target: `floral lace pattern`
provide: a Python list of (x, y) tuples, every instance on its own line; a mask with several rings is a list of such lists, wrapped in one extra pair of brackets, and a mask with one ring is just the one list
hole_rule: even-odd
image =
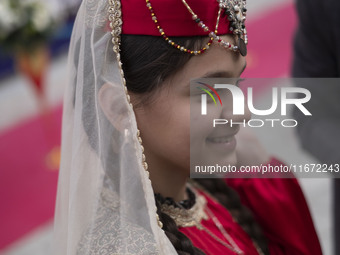
[(88, 27), (94, 27), (92, 26), (103, 27), (107, 23), (108, 19), (108, 15), (107, 8), (108, 10), (108, 5), (107, 1), (90, 0), (86, 0), (86, 20), (85, 22)]
[(145, 229), (124, 219), (123, 221), (125, 225), (124, 227), (121, 226), (122, 222), (119, 213), (119, 199), (117, 199), (117, 194), (105, 186), (102, 191), (100, 205), (98, 209), (97, 217), (94, 222), (93, 226), (84, 233), (78, 246), (77, 255), (97, 255), (130, 254), (142, 254), (149, 255), (158, 254), (153, 235)]

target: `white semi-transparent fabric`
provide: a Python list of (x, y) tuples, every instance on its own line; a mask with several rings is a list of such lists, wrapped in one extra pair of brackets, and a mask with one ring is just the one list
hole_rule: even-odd
[[(163, 231), (157, 224), (154, 196), (151, 184), (142, 165), (142, 152), (136, 135), (137, 129), (135, 115), (127, 100), (115, 54), (112, 49), (111, 35), (108, 24), (108, 0), (84, 0), (79, 10), (75, 23), (69, 51), (68, 78), (67, 89), (65, 93), (62, 134), (62, 151), (55, 217), (55, 229), (53, 253), (59, 255), (90, 255), (135, 254), (164, 254), (169, 255), (177, 253)], [(112, 110), (110, 118), (111, 122), (106, 118), (100, 106), (97, 93), (104, 84), (108, 84), (114, 88), (115, 94), (112, 98)]]

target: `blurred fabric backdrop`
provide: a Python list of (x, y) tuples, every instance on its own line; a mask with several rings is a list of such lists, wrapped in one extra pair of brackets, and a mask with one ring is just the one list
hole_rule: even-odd
[[(19, 0), (0, 0), (0, 171), (0, 255), (41, 255), (49, 254), (53, 229), (53, 219), (60, 153), (62, 102), (67, 66), (67, 51), (73, 23), (80, 0), (33, 0), (29, 1)], [(290, 0), (248, 0), (249, 17), (247, 22), (249, 37), (249, 53), (247, 57), (248, 66), (243, 76), (252, 78), (261, 77), (290, 77), (292, 53), (292, 41), (297, 21), (294, 2)], [(332, 254), (331, 192), (329, 179), (301, 179), (300, 182), (307, 198), (325, 254)], [(26, 17), (26, 24), (20, 24), (19, 20), (25, 20), (19, 13), (19, 8), (27, 8), (28, 2), (40, 2), (45, 9), (46, 15)], [(278, 153), (266, 141), (272, 138), (262, 134), (258, 134), (269, 150), (283, 160), (290, 161), (289, 157)], [(293, 145), (289, 144), (291, 150), (295, 150), (308, 159), (310, 156), (302, 151), (294, 138)], [(46, 24), (47, 31), (33, 26), (33, 19), (40, 26), (52, 19), (52, 24)], [(259, 87), (255, 92), (258, 98), (267, 96), (263, 92), (265, 88)], [(278, 140), (283, 146), (288, 145), (285, 136)], [(13, 13), (10, 13), (9, 8), (13, 3), (17, 4)], [(24, 26), (31, 22), (28, 28), (21, 30), (20, 26)], [(15, 35), (6, 38), (12, 31), (17, 31)], [(295, 134), (286, 134), (291, 138)], [(26, 6), (22, 7), (24, 1)]]

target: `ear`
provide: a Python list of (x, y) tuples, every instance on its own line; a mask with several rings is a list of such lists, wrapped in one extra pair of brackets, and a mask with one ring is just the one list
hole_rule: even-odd
[(123, 124), (124, 118), (125, 117), (127, 113), (127, 109), (122, 105), (117, 105), (117, 100), (115, 100), (118, 96), (116, 91), (114, 87), (113, 88), (111, 84), (105, 83), (100, 89), (98, 93), (98, 98), (99, 104), (103, 112), (108, 120), (117, 130), (122, 131), (123, 131), (124, 123)]
[[(98, 93), (98, 101), (101, 108), (107, 118), (111, 122), (112, 113), (110, 108), (112, 107), (112, 98), (110, 95), (112, 95), (113, 91), (113, 88), (107, 83), (105, 83), (100, 89)], [(110, 96), (111, 97), (111, 101), (110, 98)]]

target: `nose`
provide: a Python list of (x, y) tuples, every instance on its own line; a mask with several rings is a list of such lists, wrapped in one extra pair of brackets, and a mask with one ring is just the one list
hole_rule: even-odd
[[(223, 107), (221, 113), (221, 119), (233, 120), (231, 121), (236, 124), (237, 123), (246, 125), (246, 124), (251, 118), (251, 113), (249, 109), (248, 105), (245, 98), (243, 104), (234, 104), (233, 102), (233, 98), (229, 96), (227, 103), (222, 105), (224, 106)], [(244, 109), (239, 109), (242, 107)], [(238, 113), (239, 114), (234, 114), (234, 113)], [(236, 109), (233, 108), (238, 108)]]
[(251, 112), (248, 106), (247, 102), (245, 102), (244, 105), (244, 114), (242, 115), (235, 116), (236, 120), (238, 118), (242, 118), (243, 121), (243, 119), (247, 122), (251, 119), (252, 115), (251, 116)]

